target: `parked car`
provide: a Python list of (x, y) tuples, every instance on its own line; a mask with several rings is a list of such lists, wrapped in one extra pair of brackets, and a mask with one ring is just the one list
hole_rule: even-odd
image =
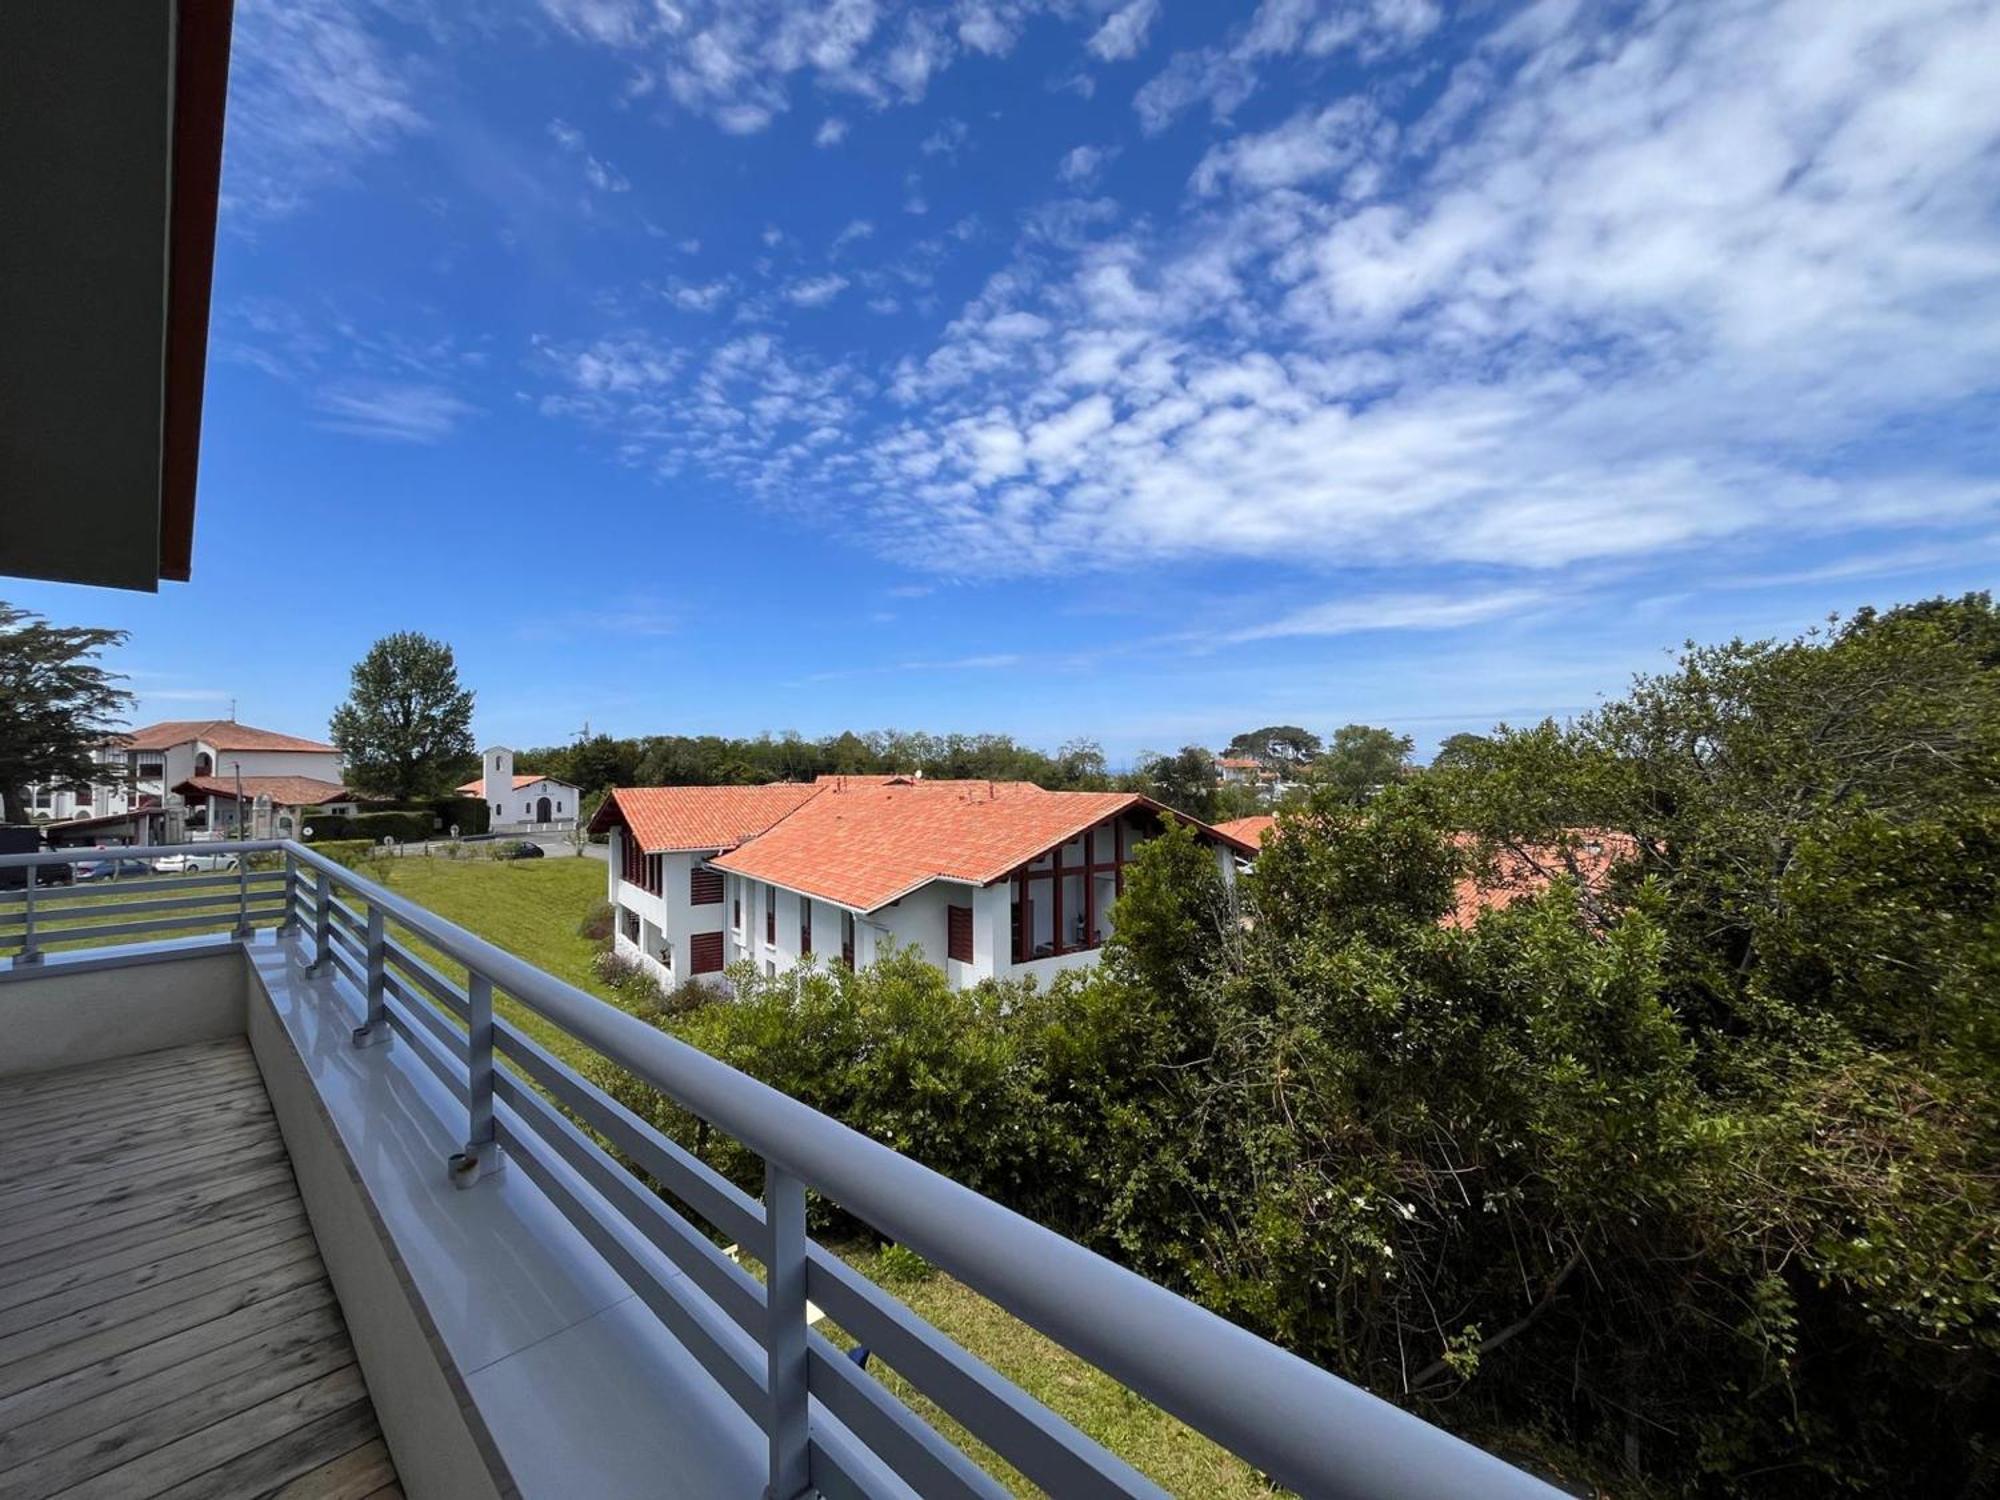
[(147, 861), (137, 858), (112, 856), (78, 863), (74, 866), (75, 880), (79, 882), (95, 882), (145, 877), (155, 873), (153, 868)]
[[(0, 826), (0, 854), (24, 854), (42, 852), (51, 847), (37, 828), (26, 826)], [(43, 886), (71, 883), (72, 867), (66, 862), (35, 865), (36, 883)], [(0, 888), (10, 889), (25, 887), (27, 872), (25, 867), (0, 867)]]
[(539, 845), (525, 841), (518, 841), (500, 850), (500, 858), (514, 860), (544, 858), (545, 852)]
[(216, 871), (235, 871), (239, 865), (238, 855), (226, 852), (207, 852), (194, 848), (182, 853), (164, 856), (154, 861), (153, 868), (160, 873), (186, 873)]

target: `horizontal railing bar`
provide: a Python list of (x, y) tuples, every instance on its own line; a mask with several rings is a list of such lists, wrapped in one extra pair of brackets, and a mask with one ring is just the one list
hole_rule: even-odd
[[(763, 1303), (761, 1284), (714, 1245), (682, 1215), (668, 1207), (529, 1086), (503, 1072), (495, 1078), (496, 1092), (625, 1220), (692, 1280), (724, 1314), (753, 1338), (761, 1338)], [(817, 1334), (812, 1352), (822, 1380), (841, 1383), (826, 1404), (922, 1495), (1005, 1496), (964, 1454)], [(1116, 1493), (1158, 1494), (1142, 1482), (1137, 1488)], [(849, 1390), (849, 1381), (865, 1382), (866, 1391)], [(535, 1064), (557, 1064), (544, 1055)]]
[(365, 996), (367, 985), (365, 967), (359, 967), (337, 944), (329, 943), (324, 957), (359, 991)]
[(467, 1007), (462, 987), (455, 985), (432, 966), (400, 945), (392, 935), (386, 940), (385, 957), (388, 963), (399, 969), (440, 1003), (462, 1018)]
[(536, 1135), (519, 1128), (511, 1109), (496, 1111), (498, 1134), (511, 1166), (520, 1167), (740, 1408), (761, 1425), (768, 1405), (761, 1347), (718, 1312), (711, 1312), (690, 1298), (696, 1289), (682, 1277), (661, 1281), (615, 1226), (606, 1224), (588, 1209), (563, 1177), (541, 1154), (545, 1146)]
[(366, 935), (367, 920), (365, 916), (342, 901), (336, 896), (329, 895), (329, 912), (334, 922), (343, 925), (358, 935)]
[[(211, 874), (129, 876), (108, 880), (50, 884), (39, 881), (35, 887), (38, 912), (49, 901), (99, 899), (119, 894), (136, 886), (148, 893), (165, 891), (223, 887), (231, 891), (239, 889), (242, 877), (234, 871)], [(253, 890), (259, 883), (276, 884), (283, 881), (283, 869), (247, 872)], [(0, 891), (0, 906), (26, 905), (26, 890), (25, 886)]]
[(366, 960), (366, 951), (365, 942), (360, 936), (350, 932), (336, 923), (329, 926), (329, 936), (332, 944), (365, 966)]
[(466, 1038), (419, 993), (410, 989), (397, 975), (384, 973), (384, 988), (427, 1029), (459, 1064), (463, 1065), (467, 1059)]
[(809, 1389), (813, 1398), (852, 1432), (856, 1439), (928, 1500), (942, 1495), (966, 1500), (1006, 1500), (1008, 1490), (930, 1426), (871, 1375), (862, 1370), (824, 1336), (811, 1335), (808, 1342)]
[(692, 1280), (723, 1313), (753, 1338), (760, 1338), (765, 1305), (761, 1284), (704, 1236), (696, 1226), (657, 1197), (530, 1088), (504, 1072), (495, 1075), (495, 1092), (556, 1150), (568, 1166)]
[[(63, 903), (47, 906), (36, 904), (35, 915), (38, 929), (48, 922), (83, 916), (107, 915), (229, 906), (233, 911), (240, 899), (240, 892), (233, 890), (208, 895), (114, 902), (98, 902), (74, 905)], [(26, 914), (24, 910), (0, 915), (0, 925), (24, 925)], [(276, 897), (276, 890), (253, 888), (253, 895), (268, 901)]]
[[(253, 841), (220, 841), (163, 845), (53, 848), (31, 853), (0, 855), (0, 869), (57, 863), (86, 863), (115, 858), (149, 860), (171, 856), (224, 853), (240, 857), (251, 854), (294, 852), (305, 852), (303, 846), (280, 840), (257, 840)], [(314, 855), (313, 860), (324, 860), (323, 856)]]
[(811, 1243), (807, 1253), (807, 1295), (839, 1326), (1028, 1478), (1051, 1495), (1105, 1497), (1163, 1494), (1150, 1481), (986, 1364), (938, 1332), (932, 1325), (823, 1247)]
[[(138, 935), (183, 929), (237, 924), (239, 912), (229, 911), (205, 916), (194, 914), (179, 918), (164, 917), (135, 922), (45, 929), (38, 925), (35, 934), (36, 946), (43, 947), (63, 942)], [(283, 920), (283, 907), (252, 908), (244, 917), (250, 923), (266, 920)]]
[(673, 1195), (738, 1244), (753, 1245), (761, 1241), (764, 1222), (762, 1204), (509, 1024), (495, 1018), (496, 1044), (561, 1104), (602, 1135)]
[(464, 1104), (470, 1095), (461, 1059), (453, 1059), (440, 1051), (438, 1041), (419, 1019), (411, 1015), (400, 1001), (392, 1000), (383, 1007), (392, 1027), (401, 1035), (408, 1047), (438, 1079), (459, 1103)]

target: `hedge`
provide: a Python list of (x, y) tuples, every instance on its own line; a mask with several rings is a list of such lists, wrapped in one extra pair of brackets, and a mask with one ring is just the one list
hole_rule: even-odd
[(331, 839), (364, 839), (371, 843), (378, 843), (385, 838), (401, 841), (426, 840), (439, 830), (438, 817), (429, 811), (362, 813), (351, 817), (314, 809), (304, 813), (302, 823), (307, 841), (317, 843)]

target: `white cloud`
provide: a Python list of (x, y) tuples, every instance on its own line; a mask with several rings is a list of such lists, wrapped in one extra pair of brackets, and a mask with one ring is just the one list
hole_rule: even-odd
[(729, 294), (734, 284), (728, 277), (704, 283), (691, 283), (677, 278), (667, 284), (664, 294), (678, 308), (685, 311), (708, 312), (717, 308)]
[(829, 256), (836, 256), (849, 246), (873, 236), (876, 230), (873, 222), (865, 219), (856, 219), (851, 221), (839, 231), (829, 245)]
[(954, 160), (969, 137), (969, 128), (964, 120), (948, 116), (920, 143), (919, 150), (925, 156), (943, 156), (948, 160)]
[[(1898, 430), (1912, 416), (1949, 441), (2000, 364), (2000, 256), (1990, 212), (2000, 193), (2000, 101), (1980, 63), (2000, 48), (2000, 12), (1935, 4), (1790, 3), (1756, 9), (1674, 6), (1619, 31), (1599, 9), (1540, 5), (1490, 36), (1427, 116), (1396, 132), (1350, 101), (1217, 145), (1194, 174), (1211, 207), (1168, 233), (1073, 238), (1066, 271), (1049, 262), (1046, 241), (953, 323), (934, 351), (899, 368), (892, 389), (913, 411), (866, 447), (867, 489), (901, 557), (942, 568), (1067, 569), (1089, 560), (1231, 555), (1326, 563), (1464, 563), (1534, 571), (1711, 546), (1759, 533), (1792, 536), (1975, 520), (2000, 501), (2000, 483), (1969, 444), (1916, 454)], [(1237, 51), (1400, 45), (1383, 8), (1265, 7)], [(996, 322), (1018, 312), (1046, 320), (1046, 336), (1009, 341)], [(1049, 424), (1087, 410), (1092, 423), (1071, 433)]]
[[(948, 6), (908, 7), (867, 0), (562, 0), (542, 0), (542, 9), (561, 31), (581, 42), (616, 52), (636, 70), (631, 96), (659, 91), (677, 106), (735, 134), (754, 134), (791, 107), (795, 86), (808, 85), (819, 95), (849, 98), (873, 110), (921, 100), (935, 78), (965, 54), (1002, 57), (1011, 51), (1031, 17), (1042, 14), (1094, 29), (1088, 45), (1102, 57), (1130, 57), (1141, 47), (1159, 0), (1133, 0), (1106, 20), (1102, 3), (1078, 4), (1073, 0), (953, 0)], [(816, 145), (833, 146), (846, 134), (846, 120), (833, 115), (817, 128)]]
[[(1368, 100), (1354, 96), (1316, 111), (1303, 111), (1269, 132), (1241, 135), (1210, 149), (1193, 172), (1189, 185), (1199, 194), (1212, 194), (1227, 185), (1254, 192), (1314, 182), (1381, 159), (1392, 148), (1396, 130)], [(1374, 186), (1374, 172), (1362, 171), (1354, 185), (1362, 196)]]
[(786, 299), (797, 306), (809, 308), (822, 307), (832, 302), (849, 284), (847, 278), (836, 273), (795, 281), (785, 291)]
[(1080, 145), (1067, 152), (1058, 165), (1057, 176), (1062, 182), (1085, 187), (1094, 182), (1105, 166), (1119, 154), (1118, 148)]
[(401, 60), (378, 43), (361, 18), (360, 7), (337, 0), (247, 0), (236, 9), (230, 74), (224, 194), (229, 216), (276, 217), (295, 211), (313, 191), (347, 180), (363, 159), (392, 150), (403, 138), (426, 129), (413, 85)]
[(1141, 51), (1159, 11), (1159, 0), (1129, 0), (1129, 2), (1109, 16), (1087, 43), (1088, 50), (1103, 61), (1129, 60)]
[(464, 419), (476, 413), (476, 408), (443, 387), (382, 381), (349, 380), (319, 390), (313, 400), (320, 417), (316, 425), (334, 431), (360, 436), (408, 442), (433, 443), (449, 438)]
[(559, 118), (551, 121), (547, 129), (550, 136), (563, 151), (580, 162), (587, 183), (597, 191), (607, 193), (622, 193), (630, 190), (631, 183), (616, 167), (592, 155), (582, 132)]
[(1308, 607), (1262, 624), (1230, 632), (1225, 639), (1238, 642), (1297, 636), (1334, 636), (1379, 630), (1444, 630), (1492, 621), (1549, 605), (1554, 597), (1543, 589), (1519, 588), (1464, 592), (1365, 594)]
[(1134, 106), (1147, 133), (1161, 131), (1185, 110), (1205, 101), (1217, 121), (1227, 120), (1258, 87), (1262, 69), (1274, 58), (1298, 55), (1316, 59), (1351, 49), (1364, 64), (1405, 52), (1423, 42), (1443, 22), (1442, 8), (1432, 0), (1265, 0), (1228, 45), (1179, 53), (1134, 96)]

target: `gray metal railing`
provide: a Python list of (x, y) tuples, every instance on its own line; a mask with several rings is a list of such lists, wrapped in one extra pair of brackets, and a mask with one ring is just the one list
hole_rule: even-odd
[[(290, 863), (253, 871), (252, 856), (283, 856), (286, 846), (276, 841), (58, 850), (0, 857), (0, 868), (25, 870), (22, 886), (0, 889), (0, 954), (10, 953), (17, 964), (35, 964), (53, 944), (92, 944), (226, 926), (232, 938), (250, 934), (258, 925), (285, 924), (292, 909)], [(46, 882), (42, 873), (52, 867), (109, 862), (140, 863), (187, 855), (236, 858), (236, 869), (145, 875), (122, 874), (97, 881)]]
[[(856, 1132), (297, 843), (204, 844), (203, 848), (283, 853), (283, 870), (232, 875), (239, 931), (275, 914), (297, 938), (313, 975), (345, 977), (365, 1002), (357, 1046), (399, 1039), (466, 1108), (467, 1145), (446, 1167), (466, 1187), (509, 1162), (527, 1174), (768, 1437), (773, 1500), (876, 1495), (908, 1486), (922, 1495), (1000, 1498), (1005, 1487), (805, 1321), (807, 1300), (1034, 1484), (1059, 1497), (1161, 1496), (1159, 1488), (806, 1236), (806, 1193), (821, 1194), (1295, 1491), (1312, 1497), (1547, 1496), (1557, 1492), (1515, 1468)], [(498, 992), (754, 1151), (765, 1163), (763, 1198), (752, 1197), (550, 1053), (494, 1008)], [(635, 1232), (682, 1274), (664, 1277), (631, 1249)], [(739, 1245), (766, 1269), (761, 1283), (720, 1248), (716, 1236)], [(454, 979), (413, 950), (411, 937), (466, 970)], [(256, 880), (277, 874), (282, 907), (258, 906)], [(0, 858), (0, 867), (94, 856), (75, 852)]]

